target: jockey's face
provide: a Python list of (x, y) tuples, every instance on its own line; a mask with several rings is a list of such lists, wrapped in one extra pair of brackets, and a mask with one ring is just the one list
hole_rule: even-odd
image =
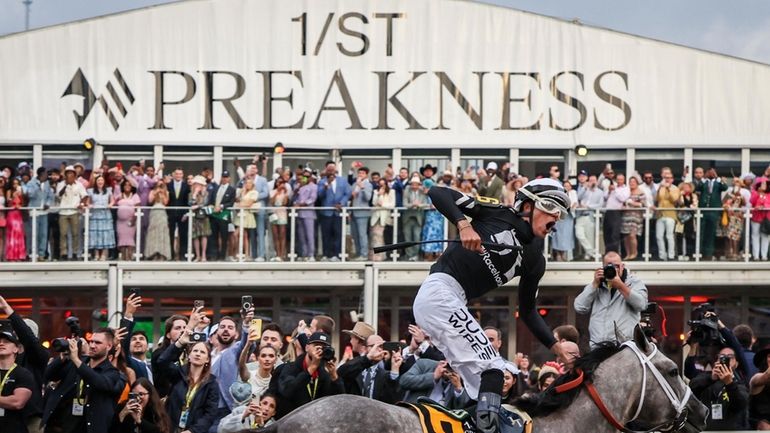
[(531, 224), (534, 235), (539, 238), (544, 238), (551, 232), (559, 218), (558, 215), (550, 214), (542, 211), (533, 206), (532, 205)]

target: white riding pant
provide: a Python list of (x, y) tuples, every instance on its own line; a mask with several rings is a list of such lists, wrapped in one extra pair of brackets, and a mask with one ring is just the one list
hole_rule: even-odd
[(468, 310), (466, 297), (463, 288), (451, 275), (440, 273), (429, 274), (421, 286), (415, 299), (413, 309), (416, 324), (431, 338), (431, 342), (442, 352), (451, 366), (463, 379), (466, 391), (471, 399), (477, 399), (481, 380), (481, 373), (489, 369), (504, 369), (505, 361), (491, 345), (482, 328)]

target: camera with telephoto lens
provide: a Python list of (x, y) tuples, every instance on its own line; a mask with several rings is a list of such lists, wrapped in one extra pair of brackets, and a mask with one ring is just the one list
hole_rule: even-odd
[(605, 281), (608, 282), (614, 279), (617, 275), (617, 271), (614, 264), (608, 264), (603, 268), (604, 278)]
[[(709, 303), (704, 303), (693, 309), (693, 314), (697, 314), (697, 320), (690, 320), (687, 322), (691, 329), (691, 335), (687, 342), (694, 342), (704, 346), (726, 344), (719, 331), (718, 318), (714, 306)], [(715, 313), (712, 315), (706, 316), (706, 313)]]
[[(81, 348), (81, 342), (79, 339), (83, 334), (81, 327), (80, 329), (79, 319), (75, 316), (70, 316), (65, 320), (65, 324), (69, 327), (70, 331), (70, 338), (78, 338), (78, 350), (82, 349)], [(67, 338), (57, 338), (52, 341), (51, 347), (53, 351), (60, 353), (64, 353), (69, 352), (69, 344)]]
[(658, 307), (657, 303), (648, 303), (646, 308), (640, 313), (640, 325), (645, 336), (649, 338), (654, 337), (655, 329), (652, 323), (652, 319), (657, 312)]
[(335, 351), (333, 347), (331, 346), (324, 346), (321, 357), (322, 362), (329, 362), (335, 359)]

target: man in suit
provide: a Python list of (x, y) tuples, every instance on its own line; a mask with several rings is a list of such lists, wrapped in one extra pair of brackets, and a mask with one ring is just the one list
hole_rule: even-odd
[(457, 373), (453, 371), (446, 361), (437, 361), (421, 357), (399, 380), (401, 388), (406, 392), (404, 402), (416, 402), (419, 397), (425, 396), (451, 410), (464, 408), (470, 399), (462, 384), (462, 381)]
[(376, 334), (368, 337), (366, 341), (367, 352), (362, 356), (358, 356), (338, 367), (338, 373), (344, 384), (346, 393), (371, 398), (389, 404), (394, 404), (401, 399), (402, 395), (399, 386), (399, 370), (403, 360), (400, 351), (391, 352), (390, 360), (385, 360), (388, 353), (383, 348), (384, 340)]
[(320, 225), (323, 243), (323, 260), (339, 261), (339, 256), (341, 252), (342, 230), (341, 208), (347, 204), (351, 196), (351, 190), (349, 184), (343, 179), (338, 179), (336, 175), (336, 167), (333, 163), (327, 165), (326, 177), (319, 182), (317, 195), (321, 207), (333, 207), (337, 209), (324, 209), (318, 211)]
[(213, 209), (210, 219), (212, 231), (212, 238), (213, 246), (217, 253), (216, 257), (220, 260), (224, 260), (227, 257), (229, 232), (228, 229), (231, 219), (231, 209), (235, 202), (236, 190), (230, 184), (230, 173), (226, 170), (222, 172), (219, 185), (212, 181), (212, 192), (209, 196), (209, 204)]
[[(176, 260), (184, 260), (187, 250), (187, 244), (188, 224), (186, 220), (182, 218), (188, 213), (185, 209), (171, 209), (167, 211), (169, 226), (170, 238), (173, 252), (175, 234), (177, 227), (179, 238), (179, 250), (176, 254)], [(177, 167), (172, 174), (172, 180), (168, 183), (169, 199), (168, 207), (188, 207), (190, 188), (185, 179), (183, 170)]]
[[(722, 208), (722, 193), (728, 189), (728, 185), (722, 181), (718, 176), (715, 168), (712, 167), (707, 170), (705, 179), (696, 188), (695, 192), (699, 194), (699, 208)], [(703, 211), (701, 225), (701, 254), (705, 260), (711, 260), (713, 259), (717, 225), (721, 215), (721, 211)]]

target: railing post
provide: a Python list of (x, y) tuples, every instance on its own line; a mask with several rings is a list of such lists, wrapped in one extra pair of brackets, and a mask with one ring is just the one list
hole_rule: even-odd
[(601, 209), (597, 208), (594, 212), (594, 240), (595, 244), (594, 253), (594, 259), (597, 263), (601, 261), (601, 257), (599, 241), (600, 241), (600, 220), (602, 216)]
[[(89, 258), (88, 254), (90, 238), (89, 236), (90, 218), (90, 208), (85, 206), (84, 217), (83, 240), (82, 248), (83, 252), (84, 262), (88, 262)], [(79, 233), (73, 233), (73, 240), (75, 236), (79, 236)], [(74, 258), (76, 259), (77, 252), (73, 251)]]
[(695, 233), (696, 237), (695, 242), (695, 250), (694, 257), (696, 262), (699, 262), (701, 257), (701, 222), (702, 214), (700, 208), (697, 208), (695, 216)]
[(644, 251), (643, 255), (645, 262), (649, 262), (651, 257), (649, 245), (650, 243), (649, 232), (650, 234), (650, 223), (651, 215), (649, 207), (646, 206), (644, 216)]
[(37, 251), (38, 244), (37, 239), (38, 230), (37, 227), (37, 222), (38, 216), (36, 207), (31, 210), (32, 222), (32, 233), (31, 237), (30, 248), (32, 249), (31, 254), (31, 259), (32, 263), (36, 263), (38, 258)]
[(238, 211), (239, 224), (238, 229), (239, 236), (238, 237), (238, 261), (242, 263), (245, 259), (244, 244), (244, 236), (245, 232), (244, 223), (244, 216), (245, 210), (239, 208)]
[(290, 206), (289, 210), (290, 228), (289, 250), (288, 257), (290, 262), (295, 262), (297, 256), (296, 251), (296, 229), (297, 231), (296, 219), (297, 215), (296, 208)]
[(141, 206), (138, 206), (135, 211), (136, 217), (136, 221), (135, 225), (136, 229), (136, 238), (135, 243), (136, 245), (134, 255), (134, 261), (139, 262), (142, 256), (141, 251), (141, 242), (142, 224), (143, 210)]
[(346, 208), (342, 208), (341, 215), (341, 225), (342, 223), (341, 230), (341, 247), (340, 258), (342, 262), (345, 262), (347, 258), (346, 247), (346, 242), (347, 238), (346, 233), (347, 229), (347, 225), (348, 209)]
[(744, 233), (745, 242), (744, 247), (744, 260), (747, 264), (750, 260), (751, 255), (750, 250), (750, 233), (751, 227), (750, 225), (752, 213), (751, 214), (751, 210), (748, 206), (745, 211), (744, 220), (745, 224)]
[(187, 234), (187, 248), (186, 257), (188, 262), (192, 262), (193, 258), (192, 247), (193, 249), (192, 240), (193, 222), (194, 214), (192, 209), (188, 209), (187, 212), (188, 219), (187, 220), (188, 227)]
[[(393, 218), (393, 230), (392, 243), (398, 243), (398, 233), (399, 227), (398, 222), (400, 215), (399, 208), (395, 208), (392, 210)], [(392, 261), (397, 262), (400, 255), (397, 249), (392, 252)]]

